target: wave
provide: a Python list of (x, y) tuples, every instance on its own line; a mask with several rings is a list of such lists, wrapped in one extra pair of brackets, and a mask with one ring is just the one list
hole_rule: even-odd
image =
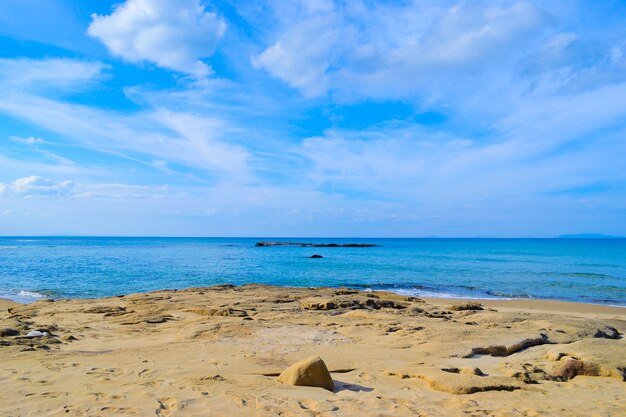
[(441, 291), (407, 290), (389, 290), (392, 292), (402, 295), (419, 297), (432, 298), (460, 299), (466, 299), (473, 300), (491, 298), (486, 296), (470, 296), (466, 294), (462, 294), (450, 292)]
[(598, 273), (594, 273), (574, 272), (571, 272), (567, 273), (562, 273), (559, 275), (572, 277), (589, 278), (606, 278), (613, 279), (617, 278), (617, 277), (610, 275)]
[(0, 290), (0, 298), (4, 298), (20, 303), (31, 303), (41, 299), (50, 298), (50, 295), (34, 291), (26, 290)]
[[(483, 291), (476, 287), (460, 285), (461, 286), (450, 286), (443, 288), (432, 287), (416, 284), (408, 284), (400, 283), (392, 284), (388, 283), (368, 284), (355, 284), (349, 283), (338, 285), (350, 288), (361, 289), (367, 291), (387, 291), (402, 295), (409, 296), (432, 298), (471, 299), (486, 299), (491, 298), (506, 299), (513, 298), (506, 296), (500, 296)], [(467, 290), (469, 290), (474, 294), (468, 294)], [(455, 288), (462, 291), (454, 291)]]
[(494, 297), (505, 299), (527, 299), (540, 298), (526, 293), (515, 293), (498, 291), (487, 290), (485, 293)]
[(46, 295), (33, 291), (20, 290), (17, 295), (21, 297), (25, 297), (37, 299), (44, 298), (46, 297)]

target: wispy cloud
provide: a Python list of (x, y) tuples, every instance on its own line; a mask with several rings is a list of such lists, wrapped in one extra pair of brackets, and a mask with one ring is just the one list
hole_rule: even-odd
[(68, 195), (72, 190), (74, 186), (72, 181), (55, 182), (47, 178), (31, 175), (32, 176), (17, 179), (13, 181), (10, 187), (11, 192), (17, 195), (30, 197), (35, 196), (57, 196)]
[(105, 76), (104, 72), (109, 66), (100, 62), (91, 62), (73, 59), (59, 58), (32, 59), (20, 58), (11, 59), (6, 58), (0, 58), (0, 87), (6, 92), (22, 92), (33, 90), (40, 92), (62, 90), (67, 92), (85, 88), (100, 80)]
[(446, 88), (441, 82), (456, 75), (465, 76), (488, 70), (491, 65), (499, 62), (499, 67), (520, 55), (519, 49), (509, 47), (517, 43), (528, 45), (544, 34), (545, 13), (531, 3), (516, 3), (509, 6), (491, 6), (479, 2), (457, 4), (412, 2), (395, 4), (379, 3), (326, 1), (324, 7), (303, 7), (284, 11), (277, 6), (282, 23), (274, 43), (253, 59), (254, 64), (299, 89), (308, 96), (318, 96), (329, 92), (379, 98), (412, 97), (416, 94), (433, 94), (435, 89)]
[(38, 144), (42, 144), (46, 142), (43, 139), (34, 137), (28, 137), (24, 138), (15, 136), (13, 136), (9, 137), (10, 140), (18, 143), (29, 144), (27, 145)]
[[(40, 91), (27, 92), (2, 89), (7, 99), (0, 102), (0, 111), (35, 124), (98, 151), (114, 153), (137, 160), (143, 159), (146, 165), (151, 165), (154, 159), (188, 166), (211, 173), (212, 175), (244, 178), (249, 174), (247, 165), (248, 153), (243, 147), (230, 141), (229, 137), (241, 130), (224, 119), (165, 108), (150, 108), (129, 114), (107, 110), (48, 97), (43, 86)], [(26, 61), (13, 62), (6, 60), (9, 66), (21, 65), (27, 73), (31, 65), (40, 66), (38, 62)], [(73, 163), (68, 159), (48, 151), (46, 155), (64, 163)], [(28, 144), (40, 144), (36, 139), (28, 139), (13, 139)], [(78, 83), (85, 81), (81, 73), (74, 80)], [(65, 74), (61, 78), (70, 81), (69, 75)], [(73, 68), (72, 62), (66, 62), (66, 66)], [(97, 79), (100, 73), (96, 72), (92, 76)]]

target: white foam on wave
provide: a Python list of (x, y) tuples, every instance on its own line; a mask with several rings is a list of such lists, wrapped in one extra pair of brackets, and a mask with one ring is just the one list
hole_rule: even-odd
[(22, 290), (4, 290), (0, 289), (0, 298), (4, 298), (19, 303), (31, 303), (42, 299), (47, 298), (47, 296), (38, 292), (34, 291)]
[(431, 298), (458, 299), (478, 300), (483, 299), (491, 299), (508, 300), (513, 298), (498, 297), (488, 296), (489, 295), (481, 296), (471, 296), (452, 293), (442, 292), (438, 292), (426, 291), (418, 289), (394, 289), (389, 291), (402, 295), (409, 296)]
[(33, 298), (36, 299), (45, 298), (46, 296), (40, 293), (32, 291), (20, 290), (17, 294), (18, 296), (23, 297)]

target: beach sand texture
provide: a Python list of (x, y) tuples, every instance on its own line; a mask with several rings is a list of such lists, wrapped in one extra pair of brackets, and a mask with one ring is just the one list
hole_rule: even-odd
[[(0, 307), (0, 416), (357, 416), (626, 416), (626, 309), (555, 302), (507, 301), (472, 303), (460, 300), (425, 300), (388, 293), (325, 288), (308, 289), (249, 285), (240, 287), (224, 286), (137, 294), (94, 300), (39, 301), (25, 306), (3, 301)], [(285, 385), (277, 381), (278, 374), (297, 361), (315, 356), (321, 357), (331, 372), (335, 388), (333, 392), (320, 388)], [(24, 337), (36, 330), (44, 336)]]

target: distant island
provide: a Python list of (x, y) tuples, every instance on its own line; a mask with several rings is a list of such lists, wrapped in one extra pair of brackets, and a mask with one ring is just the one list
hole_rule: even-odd
[(562, 235), (558, 236), (558, 238), (565, 239), (617, 239), (624, 238), (624, 236), (617, 236), (601, 234), (564, 234), (566, 235)]
[(381, 245), (362, 243), (364, 244), (356, 243), (339, 244), (335, 243), (311, 243), (289, 242), (272, 242), (262, 241), (257, 243), (254, 245), (258, 247), (275, 246), (287, 246), (310, 247), (345, 247), (358, 248), (379, 246)]

